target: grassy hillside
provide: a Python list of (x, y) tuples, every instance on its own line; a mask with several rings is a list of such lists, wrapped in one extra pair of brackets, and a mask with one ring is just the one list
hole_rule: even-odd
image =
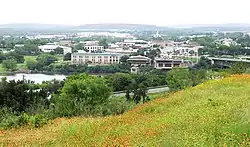
[(116, 145), (131, 146), (221, 146), (238, 146), (242, 143), (247, 144), (250, 133), (250, 75), (237, 75), (221, 80), (209, 81), (201, 85), (172, 94), (166, 97), (156, 99), (146, 104), (139, 106), (132, 110), (120, 116), (114, 116), (102, 118), (63, 118), (54, 120), (52, 123), (38, 129), (27, 128), (16, 129), (4, 131), (0, 131), (0, 145), (19, 146), (51, 146), (107, 146)]

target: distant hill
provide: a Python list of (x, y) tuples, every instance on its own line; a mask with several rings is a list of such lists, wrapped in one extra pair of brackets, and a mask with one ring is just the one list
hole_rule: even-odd
[(21, 32), (40, 31), (83, 31), (94, 30), (99, 31), (118, 30), (153, 30), (151, 31), (160, 30), (172, 30), (172, 29), (165, 27), (159, 27), (155, 25), (135, 24), (118, 24), (114, 23), (104, 24), (88, 24), (77, 26), (64, 25), (50, 24), (45, 24), (27, 23), (19, 23), (15, 24), (6, 24), (0, 25), (0, 33), (1, 31), (8, 32), (13, 32), (17, 31)]
[(120, 30), (133, 31), (170, 31), (168, 32), (177, 31), (181, 31), (202, 32), (208, 32), (215, 31), (219, 32), (232, 31), (241, 31), (249, 32), (250, 30), (250, 24), (213, 24), (205, 25), (207, 24), (199, 25), (180, 25), (168, 27), (162, 26), (153, 25), (139, 24), (112, 23), (96, 24), (88, 24), (77, 26), (66, 25), (54, 24), (49, 24), (27, 23), (15, 23), (13, 24), (4, 24), (0, 25), (0, 33), (8, 34), (9, 33), (14, 33), (47, 32), (67, 32), (88, 31), (104, 31), (117, 30), (122, 31)]
[(175, 26), (175, 28), (184, 29), (182, 30), (187, 30), (187, 29), (201, 32), (205, 32), (218, 31), (222, 32), (225, 31), (250, 31), (250, 24), (231, 23), (227, 23), (229, 24), (209, 24), (193, 25), (183, 25)]
[(18, 34), (35, 33), (45, 33), (56, 32), (56, 33), (68, 31), (72, 28), (72, 26), (66, 25), (49, 24), (45, 24), (29, 23), (16, 23), (12, 24), (4, 24), (0, 25), (0, 34)]
[(13, 24), (4, 24), (0, 25), (0, 29), (51, 29), (64, 28), (68, 28), (73, 26), (65, 25), (49, 24), (45, 24), (29, 23), (15, 23)]
[(111, 23), (107, 24), (89, 24), (81, 25), (74, 28), (77, 29), (82, 29), (87, 30), (85, 29), (100, 30), (166, 30), (170, 28), (166, 27), (159, 27), (155, 25), (136, 24), (122, 24)]

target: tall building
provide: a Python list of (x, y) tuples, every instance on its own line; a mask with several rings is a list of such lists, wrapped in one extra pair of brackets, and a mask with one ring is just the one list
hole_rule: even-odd
[(121, 55), (120, 54), (112, 53), (87, 53), (82, 52), (80, 53), (72, 53), (71, 56), (71, 60), (72, 64), (85, 64), (102, 65), (115, 64), (119, 64)]
[(89, 52), (95, 52), (100, 51), (104, 51), (104, 47), (102, 46), (84, 46), (84, 50), (89, 50)]

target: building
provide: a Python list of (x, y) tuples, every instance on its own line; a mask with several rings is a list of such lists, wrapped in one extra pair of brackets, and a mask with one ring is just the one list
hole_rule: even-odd
[(124, 42), (120, 42), (119, 45), (123, 47), (127, 47), (140, 48), (147, 48), (151, 46), (152, 45), (147, 42), (148, 41), (141, 40), (124, 40)]
[(74, 43), (70, 40), (60, 40), (59, 43), (60, 46), (64, 46), (71, 47), (73, 44)]
[(41, 45), (43, 46), (38, 46), (39, 49), (43, 52), (47, 53), (52, 52), (57, 48), (63, 48), (64, 52), (64, 55), (68, 53), (72, 53), (72, 48), (70, 47), (55, 45)]
[(113, 49), (105, 49), (106, 52), (114, 53), (118, 53), (122, 55), (127, 55), (128, 56), (132, 54), (137, 52), (139, 50), (137, 49), (126, 49), (120, 48), (117, 48)]
[(167, 42), (164, 40), (152, 40), (152, 45), (155, 46), (165, 47)]
[(233, 45), (237, 45), (237, 41), (236, 43), (233, 39), (229, 38), (225, 38), (220, 40), (219, 39), (219, 43), (222, 45), (229, 46)]
[(88, 50), (89, 52), (93, 52), (102, 51), (100, 52), (104, 51), (104, 46), (98, 46), (100, 45), (96, 46), (84, 46), (84, 50)]
[(85, 64), (102, 65), (115, 64), (119, 64), (121, 55), (120, 54), (112, 53), (92, 53), (82, 52), (80, 53), (72, 53), (71, 58), (71, 59), (72, 64)]
[(24, 44), (15, 44), (15, 48), (20, 48), (24, 47)]
[(174, 59), (166, 58), (160, 57), (162, 58), (155, 58), (154, 63), (154, 68), (157, 69), (162, 69), (169, 70), (173, 68), (183, 67), (183, 65), (184, 61), (181, 59)]
[(86, 41), (82, 42), (79, 43), (81, 43), (85, 46), (99, 46), (99, 41)]
[(151, 65), (151, 59), (147, 57), (139, 55), (137, 56), (132, 56), (128, 59), (127, 60), (128, 62), (131, 66), (131, 72), (134, 73), (138, 73), (139, 71), (139, 67), (141, 67)]

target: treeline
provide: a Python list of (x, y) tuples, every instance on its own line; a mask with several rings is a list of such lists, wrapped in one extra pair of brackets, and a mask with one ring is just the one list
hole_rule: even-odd
[(52, 73), (50, 74), (58, 73), (68, 75), (79, 73), (83, 73), (85, 72), (91, 74), (104, 74), (121, 73), (128, 73), (130, 72), (130, 68), (128, 67), (126, 67), (120, 64), (110, 65), (105, 66), (107, 65), (88, 66), (87, 64), (85, 65), (79, 65), (64, 63), (60, 63), (62, 64), (52, 64), (48, 66), (44, 66), (40, 71), (42, 71), (46, 73)]
[[(78, 75), (69, 76), (65, 81), (56, 81), (56, 80), (45, 82), (41, 84), (35, 84), (30, 81), (6, 81), (6, 79), (2, 79), (0, 83), (0, 128), (16, 127), (29, 124), (38, 127), (46, 123), (49, 119), (53, 119), (57, 117), (72, 116), (100, 116), (120, 114), (128, 110), (138, 103), (145, 102), (149, 100), (147, 93), (146, 87), (151, 86), (156, 86), (162, 84), (166, 84), (165, 76), (159, 77), (156, 75), (142, 75), (116, 74), (102, 77), (100, 76), (90, 76), (86, 74), (82, 74)], [(125, 98), (119, 97), (112, 97), (112, 91), (129, 90)]]

